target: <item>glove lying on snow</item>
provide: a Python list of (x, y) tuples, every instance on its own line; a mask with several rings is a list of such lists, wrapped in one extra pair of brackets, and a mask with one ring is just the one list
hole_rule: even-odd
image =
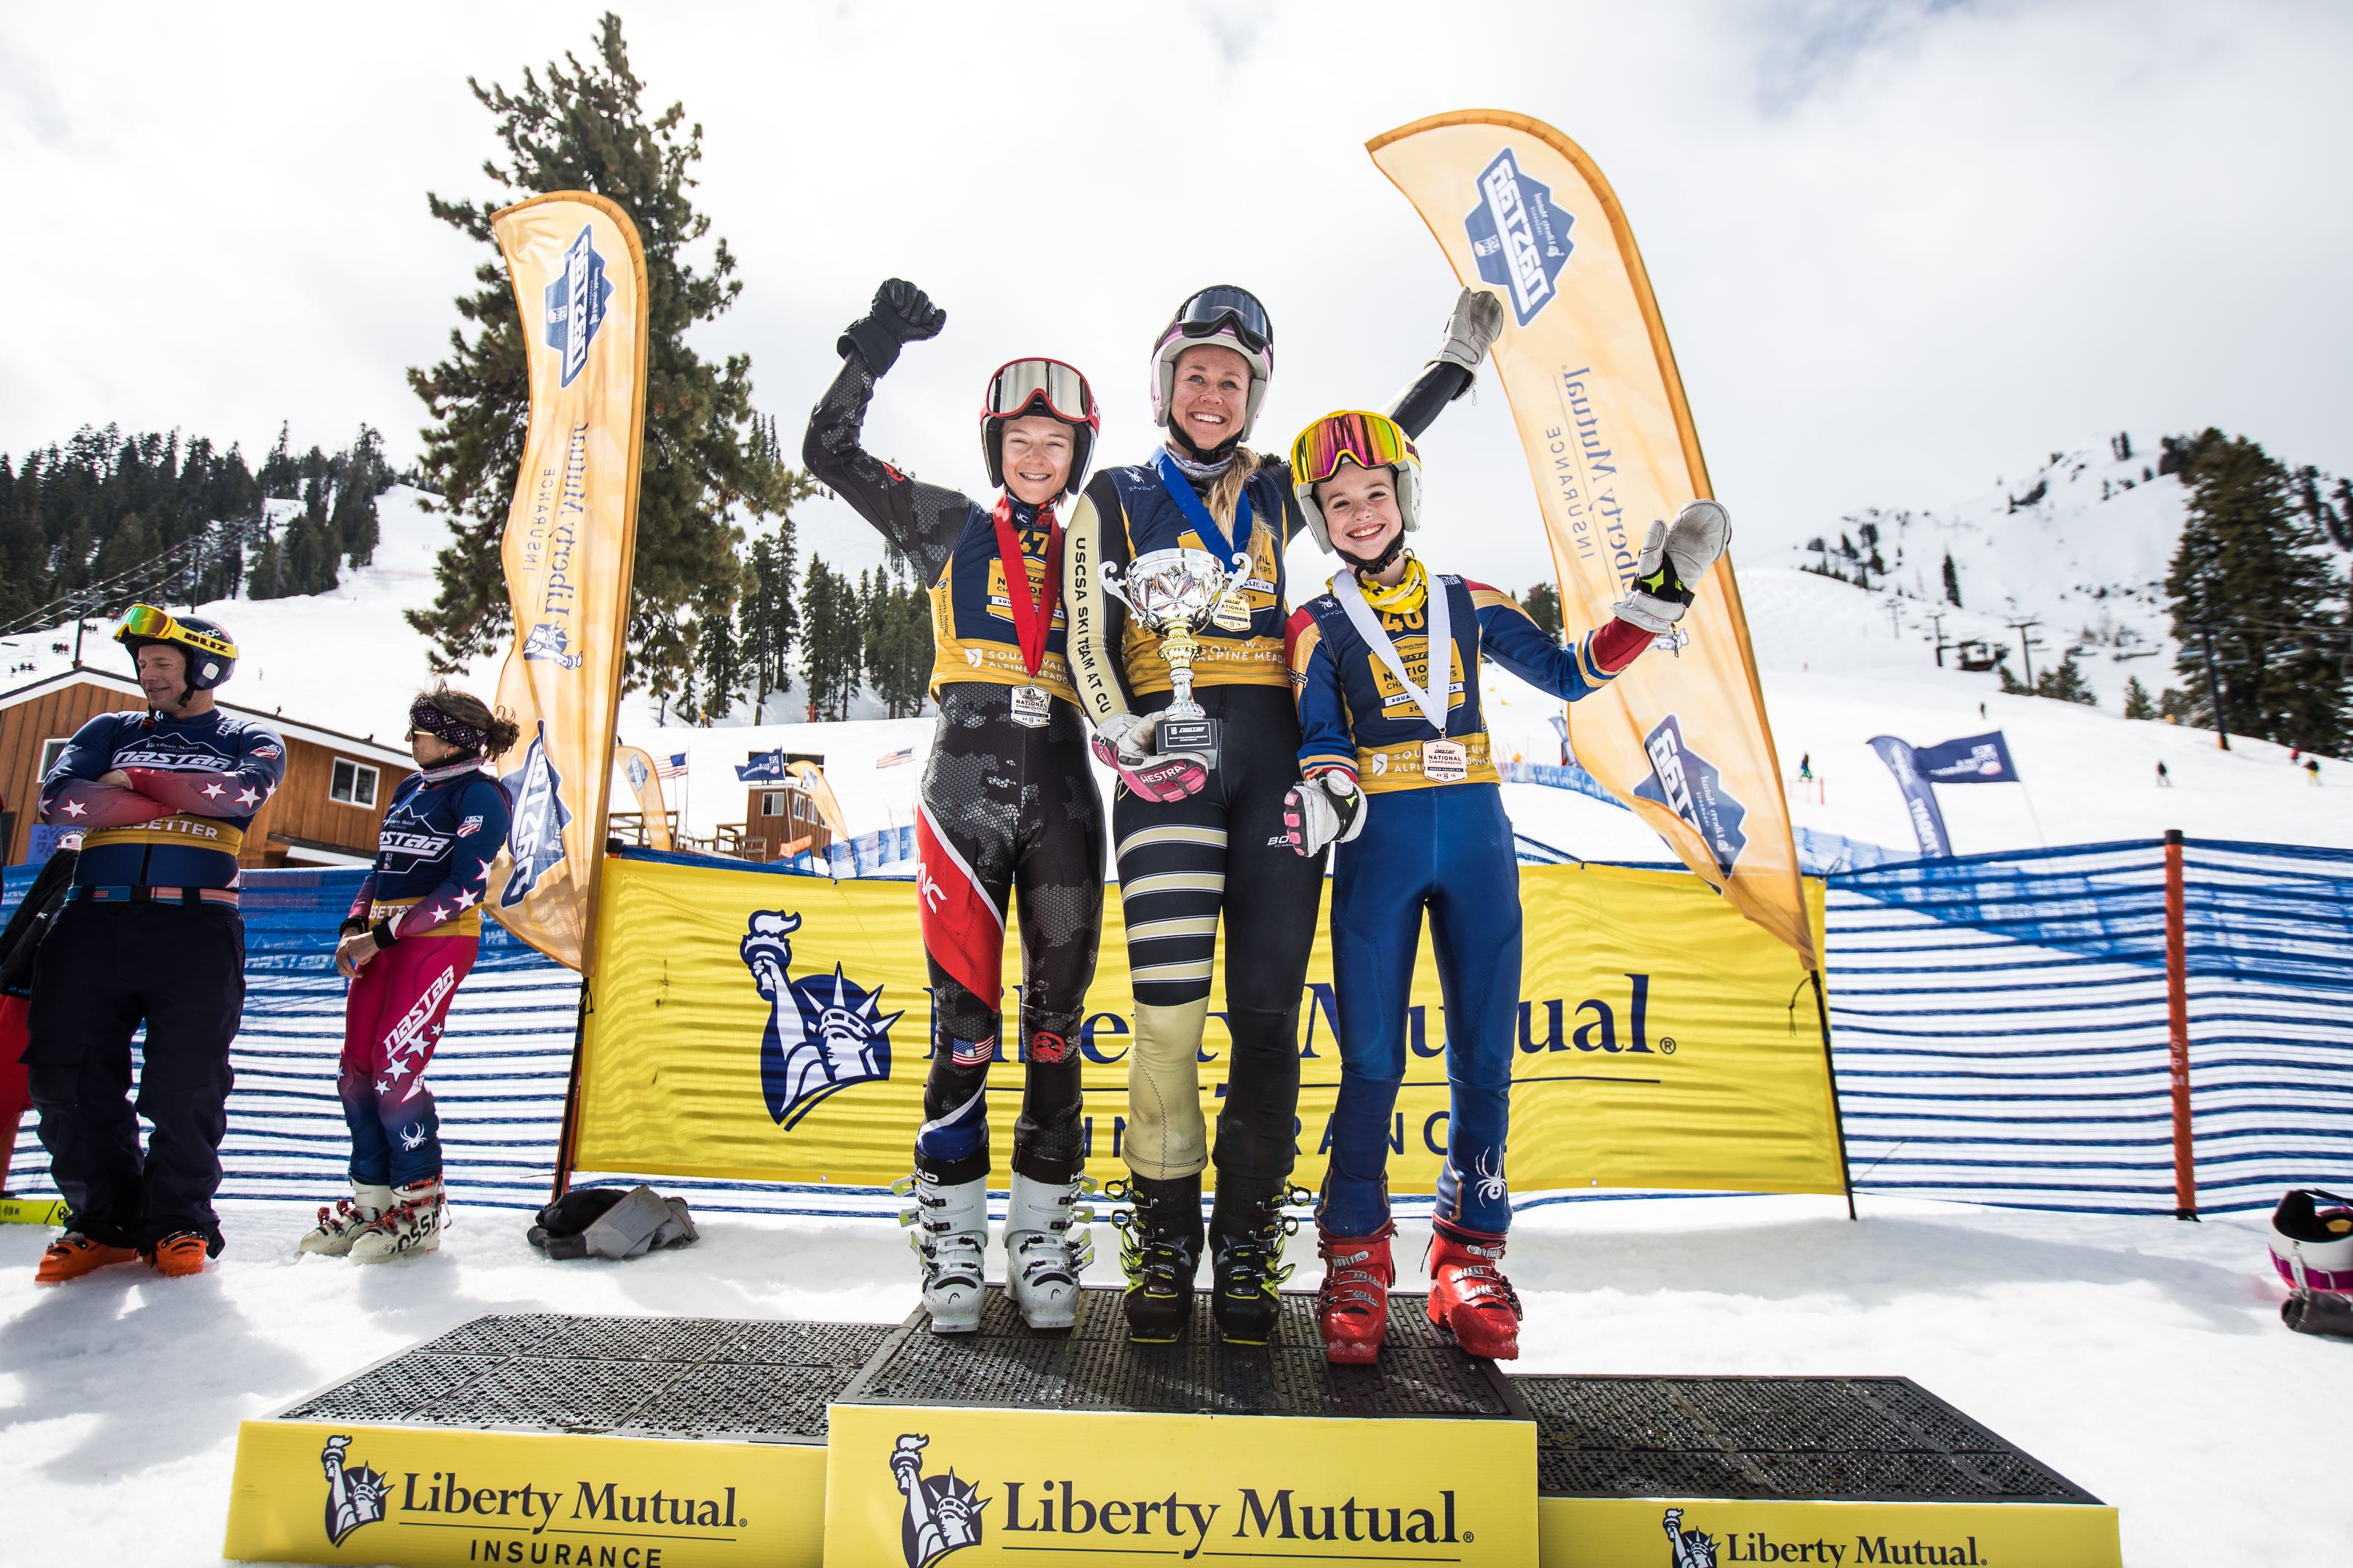
[(527, 1239), (553, 1258), (568, 1259), (588, 1257), (623, 1258), (695, 1241), (700, 1237), (683, 1198), (664, 1198), (645, 1184), (629, 1189), (596, 1188), (572, 1192), (540, 1211)]

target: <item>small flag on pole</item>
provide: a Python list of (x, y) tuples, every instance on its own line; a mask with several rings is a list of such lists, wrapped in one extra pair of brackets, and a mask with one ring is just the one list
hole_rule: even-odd
[(657, 761), (655, 769), (657, 776), (666, 779), (684, 776), (688, 772), (687, 753), (680, 752)]
[(877, 760), (875, 765), (878, 769), (892, 767), (911, 763), (914, 754), (914, 748), (911, 746), (883, 755)]

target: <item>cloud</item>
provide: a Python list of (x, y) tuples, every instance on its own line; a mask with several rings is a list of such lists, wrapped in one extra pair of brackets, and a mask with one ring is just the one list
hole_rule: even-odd
[[(2340, 279), (2349, 221), (2336, 199), (2353, 16), (2321, 4), (1721, 5), (1357, 5), (1338, 26), (1326, 7), (663, 6), (627, 18), (650, 105), (681, 100), (706, 132), (700, 199), (742, 261), (743, 300), (700, 346), (753, 354), (760, 402), (790, 438), (834, 368), (833, 339), (885, 276), (915, 278), (949, 310), (947, 333), (910, 350), (877, 396), (869, 445), (931, 480), (978, 488), (974, 409), (987, 372), (1014, 353), (1053, 353), (1087, 369), (1106, 405), (1105, 457), (1146, 451), (1145, 352), (1176, 300), (1207, 282), (1242, 281), (1266, 299), (1279, 326), (1279, 374), (1256, 439), (1270, 447), (1325, 408), (1386, 399), (1430, 353), (1453, 287), (1437, 247), (1361, 151), (1366, 136), (1442, 108), (1501, 104), (1559, 125), (1609, 172), (1644, 248), (1717, 481), (1758, 552), (1865, 504), (1939, 505), (2093, 431), (2158, 433), (2215, 423), (2266, 439), (2282, 457), (2352, 470), (2336, 369), (2353, 356), (2353, 320)], [(25, 237), (0, 256), (13, 321), (0, 342), (0, 451), (60, 438), (83, 421), (190, 428), (262, 450), (290, 418), (299, 441), (339, 442), (365, 419), (406, 458), (423, 415), (401, 373), (437, 358), (480, 255), (425, 214), (423, 193), (484, 195), (491, 122), (465, 89), (589, 45), (597, 5), (412, 6), (400, 19), (309, 7), (209, 14), (20, 9), (0, 21), (0, 193)], [(1547, 570), (1521, 456), (1492, 388), (1431, 431), (1429, 553), (1449, 565), (1522, 586)], [(854, 564), (880, 553), (844, 508), (813, 504), (804, 540)]]

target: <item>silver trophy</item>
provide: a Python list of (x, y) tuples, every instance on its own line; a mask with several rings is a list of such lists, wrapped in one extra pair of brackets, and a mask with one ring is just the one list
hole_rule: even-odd
[(1103, 587), (1160, 639), (1160, 655), (1169, 667), (1173, 700), (1162, 715), (1155, 735), (1155, 752), (1198, 752), (1215, 767), (1219, 726), (1192, 697), (1193, 661), (1201, 646), (1193, 633), (1213, 616), (1228, 591), (1229, 584), (1247, 575), (1248, 556), (1237, 552), (1227, 564), (1207, 551), (1183, 547), (1150, 552), (1131, 561), (1124, 574), (1106, 563), (1100, 574)]

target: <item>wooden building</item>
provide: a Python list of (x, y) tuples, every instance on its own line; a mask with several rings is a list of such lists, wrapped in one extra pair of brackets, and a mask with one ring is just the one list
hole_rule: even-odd
[[(832, 842), (832, 835), (821, 819), (809, 791), (795, 778), (779, 782), (754, 784), (748, 790), (745, 816), (738, 838), (739, 847), (723, 852), (737, 854), (740, 858), (763, 862), (776, 861), (804, 850), (823, 854)], [(723, 837), (736, 825), (729, 824), (721, 826)]]
[[(219, 701), (222, 710), (269, 724), (287, 742), (285, 781), (247, 829), (241, 862), (248, 867), (347, 867), (372, 864), (379, 828), (394, 788), (415, 765), (406, 748), (343, 734), (290, 718)], [(37, 819), (38, 782), (65, 743), (85, 721), (103, 712), (142, 710), (146, 702), (136, 682), (124, 676), (79, 666), (0, 695), (0, 831), (7, 865), (27, 860)]]

